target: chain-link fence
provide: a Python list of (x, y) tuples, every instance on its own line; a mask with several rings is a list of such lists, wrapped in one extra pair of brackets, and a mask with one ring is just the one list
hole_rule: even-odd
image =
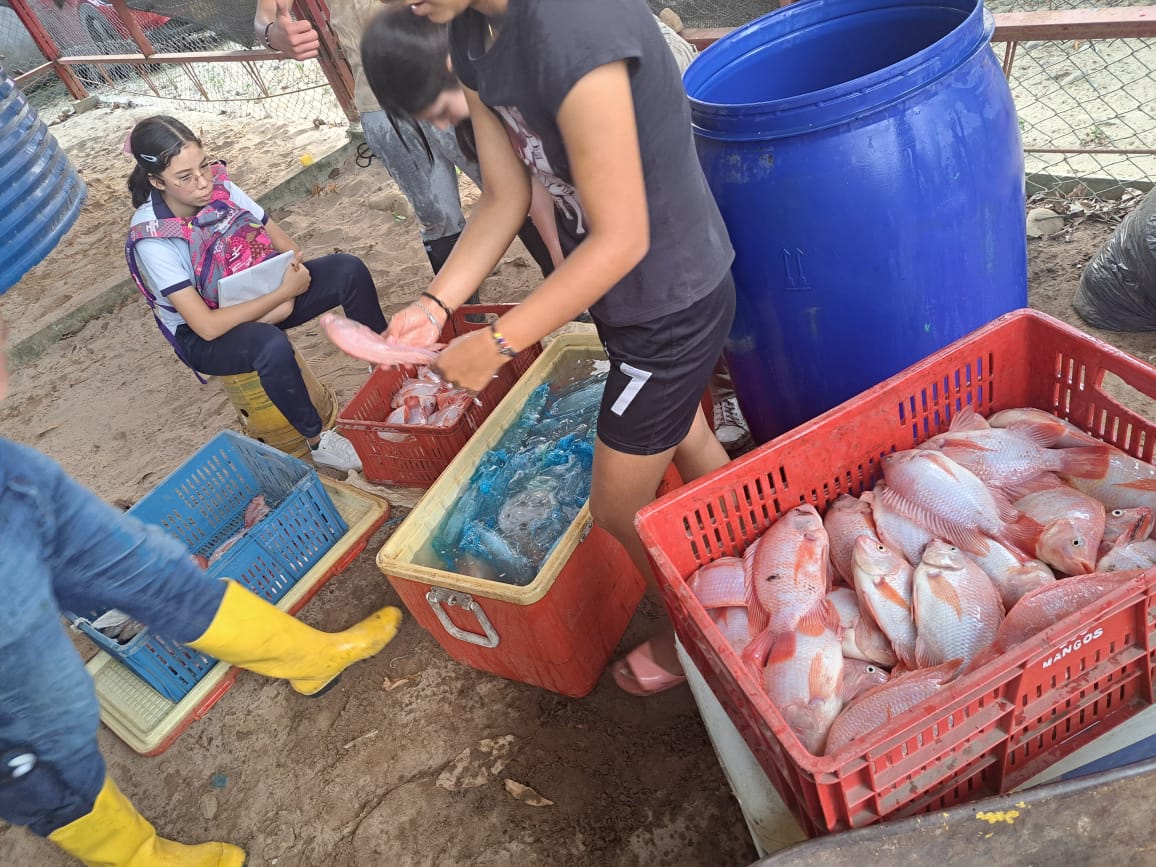
[[(345, 125), (348, 121), (318, 61), (240, 60), (175, 63), (100, 63), (69, 65), (86, 91), (110, 102), (131, 102), (175, 113), (194, 110), (226, 113), (235, 117), (305, 120), (320, 124)], [(110, 4), (73, 0), (32, 0), (26, 4), (63, 57), (138, 55), (140, 50)], [(232, 4), (245, 10), (244, 26), (209, 26), (185, 17), (132, 10), (133, 18), (158, 54), (208, 52), (218, 56), (252, 47), (253, 0)], [(12, 76), (44, 64), (45, 58), (8, 2), (0, 0), (0, 54)], [(30, 102), (45, 117), (54, 118), (67, 109), (74, 98), (56, 74), (50, 70), (20, 84)], [(190, 13), (197, 13), (195, 0), (187, 5)], [(165, 9), (182, 6), (169, 2)]]
[[(1156, 168), (1156, 40), (1148, 38), (1077, 38), (1016, 42), (1008, 75), (1020, 118), (1030, 191), (1070, 189), (1079, 181), (1091, 193), (1112, 199), (1132, 187), (1147, 188)], [(108, 100), (126, 100), (178, 110), (205, 110), (258, 118), (287, 118), (342, 125), (347, 120), (318, 61), (291, 63), (272, 60), (165, 64), (94, 63), (71, 66), (86, 89)], [(217, 4), (207, 0), (171, 0), (160, 5), (170, 14), (132, 11), (134, 18), (158, 52), (230, 52), (252, 46), (250, 2)], [(65, 57), (136, 54), (138, 48), (111, 5), (97, 0), (29, 0), (25, 4)], [(778, 0), (649, 0), (656, 12), (670, 5), (689, 27), (734, 27), (778, 7)], [(41, 65), (45, 59), (6, 0), (0, 0), (0, 60), (13, 75)], [(73, 99), (52, 70), (21, 84), (31, 102), (47, 117), (56, 117)], [(1128, 6), (1127, 0), (989, 0), (988, 7), (995, 13), (1036, 12)], [(203, 7), (228, 12), (227, 26)], [(211, 28), (197, 21), (217, 20)], [(1008, 45), (996, 44), (1003, 57)]]
[[(1030, 192), (1073, 189), (1105, 198), (1119, 198), (1129, 187), (1147, 188), (1156, 172), (1156, 40), (1148, 38), (1078, 38), (1017, 43), (1008, 75), (1020, 120)], [(991, 0), (988, 7), (995, 12), (1032, 12), (1123, 7), (1135, 4), (1124, 2), (1076, 0)], [(1005, 46), (995, 45), (1002, 58)]]

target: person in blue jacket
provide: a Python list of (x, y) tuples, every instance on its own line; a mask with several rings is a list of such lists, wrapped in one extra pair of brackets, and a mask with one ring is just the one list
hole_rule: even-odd
[[(124, 514), (70, 478), (56, 461), (29, 447), (0, 437), (0, 678), (0, 820), (25, 827), (89, 865), (108, 867), (239, 867), (246, 862), (243, 849), (221, 842), (185, 845), (162, 838), (109, 777), (96, 739), (101, 715), (93, 683), (63, 624), (59, 611), (120, 610), (160, 633), (216, 658), (268, 676), (288, 679), (294, 691), (319, 696), (349, 665), (377, 654), (396, 634), (402, 615), (396, 607), (385, 607), (343, 632), (330, 634), (309, 627), (234, 582), (213, 579), (193, 559), (187, 547), (160, 529)], [(0, 319), (0, 401), (8, 391), (6, 324)]]

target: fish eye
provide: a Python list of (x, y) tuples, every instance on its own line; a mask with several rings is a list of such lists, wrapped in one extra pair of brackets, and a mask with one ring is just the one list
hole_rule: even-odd
[(1111, 513), (1112, 517), (1118, 517), (1116, 518), (1122, 517), (1124, 513), (1124, 509), (1114, 509)]
[(1072, 546), (1076, 548), (1082, 547), (1084, 543), (1082, 539), (1078, 538), (1073, 540), (1072, 541)]
[(882, 553), (882, 552), (886, 551), (886, 546), (881, 543), (877, 545), (877, 551)]
[(879, 670), (874, 666), (868, 665), (866, 668), (866, 672), (869, 674), (874, 674)]

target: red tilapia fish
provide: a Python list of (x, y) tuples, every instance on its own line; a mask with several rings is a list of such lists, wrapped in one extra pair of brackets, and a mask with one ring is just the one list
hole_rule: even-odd
[(747, 597), (751, 626), (756, 634), (766, 629), (775, 634), (794, 630), (799, 620), (823, 600), (829, 588), (829, 541), (820, 516), (814, 506), (808, 504), (794, 508), (780, 517), (744, 554), (747, 583)]
[(1108, 573), (1096, 573), (1071, 577), (1041, 588), (1026, 595), (1011, 610), (1000, 625), (990, 646), (971, 663), (970, 669), (977, 668), (1098, 600), (1108, 593), (1141, 574), (1141, 569)]
[(954, 415), (948, 432), (882, 459), (883, 479), (859, 496), (841, 495), (821, 515), (811, 504), (791, 508), (748, 546), (742, 559), (725, 557), (703, 567), (687, 582), (712, 621), (809, 752), (829, 755), (885, 725), (898, 714), (932, 700), (960, 672), (972, 671), (1065, 617), (1081, 611), (1156, 562), (1156, 468), (1098, 440), (1052, 414), (1031, 408), (1005, 410), (985, 418), (967, 408)]
[(823, 525), (828, 534), (830, 550), (830, 561), (834, 580), (853, 588), (852, 559), (856, 539), (862, 535), (877, 538), (872, 512), (873, 492), (865, 492), (857, 498), (847, 494), (840, 495), (828, 508), (823, 516)]
[(438, 378), (427, 367), (423, 367), (413, 376), (406, 376), (391, 400), (392, 411), (386, 419), (387, 424), (396, 425), (447, 427), (453, 425), (464, 413), (474, 398), (469, 392), (451, 386)]
[(999, 594), (985, 572), (957, 548), (938, 540), (928, 546), (921, 563), (914, 569), (913, 588), (913, 609), (917, 635), (916, 658), (919, 667), (930, 667), (952, 660), (961, 660), (966, 664), (991, 645), (1004, 616), (1004, 607)]
[(824, 754), (832, 755), (855, 739), (878, 729), (909, 709), (934, 697), (953, 677), (960, 666), (957, 660), (939, 666), (911, 671), (899, 676), (893, 676), (884, 684), (872, 689), (845, 707), (834, 720), (827, 734)]
[(841, 649), (841, 630), (837, 613), (830, 601), (824, 600), (816, 608), (798, 621), (796, 631), (778, 634), (772, 641), (763, 673), (764, 688), (802, 744), (812, 754), (821, 756), (830, 726), (842, 707), (844, 661)]
[(347, 355), (385, 367), (428, 364), (436, 360), (438, 353), (431, 349), (392, 343), (366, 326), (334, 313), (326, 312), (318, 319), (321, 327), (332, 342)]
[(968, 551), (979, 554), (987, 553), (985, 536), (1010, 541), (1020, 537), (1013, 525), (1020, 515), (1003, 494), (991, 490), (974, 474), (940, 452), (928, 450), (913, 449), (889, 454), (882, 460), (886, 488), (877, 494), (887, 507), (931, 531), (936, 538), (945, 539)]

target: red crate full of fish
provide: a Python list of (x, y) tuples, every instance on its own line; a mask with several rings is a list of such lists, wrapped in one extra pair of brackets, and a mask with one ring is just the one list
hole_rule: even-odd
[(680, 639), (795, 818), (810, 836), (858, 827), (1014, 790), (1052, 763), (1114, 727), (1153, 702), (1156, 568), (1120, 572), (1110, 588), (1023, 640), (1003, 645), (908, 709), (881, 721), (826, 755), (812, 753), (689, 586), (700, 567), (742, 554), (785, 515), (814, 508), (822, 514), (841, 496), (874, 491), (888, 455), (917, 448), (969, 412), (983, 416), (1023, 407), (1046, 411), (1126, 453), (1151, 473), (1156, 424), (1120, 402), (1131, 389), (1143, 399), (1156, 398), (1156, 372), (1153, 368), (1042, 313), (1022, 309), (1002, 317), (851, 400), (644, 508), (636, 521)]
[[(453, 424), (439, 426), (390, 422), (392, 402), (408, 375), (400, 369), (376, 369), (338, 417), (337, 428), (352, 443), (362, 462), (365, 478), (376, 483), (428, 488), (434, 482), (514, 384), (541, 353), (541, 343), (534, 343), (501, 369), (498, 376), (479, 396), (480, 404), (471, 402)], [(484, 327), (510, 309), (513, 305), (476, 305), (459, 308), (442, 331), (441, 340), (447, 343), (457, 336)]]

